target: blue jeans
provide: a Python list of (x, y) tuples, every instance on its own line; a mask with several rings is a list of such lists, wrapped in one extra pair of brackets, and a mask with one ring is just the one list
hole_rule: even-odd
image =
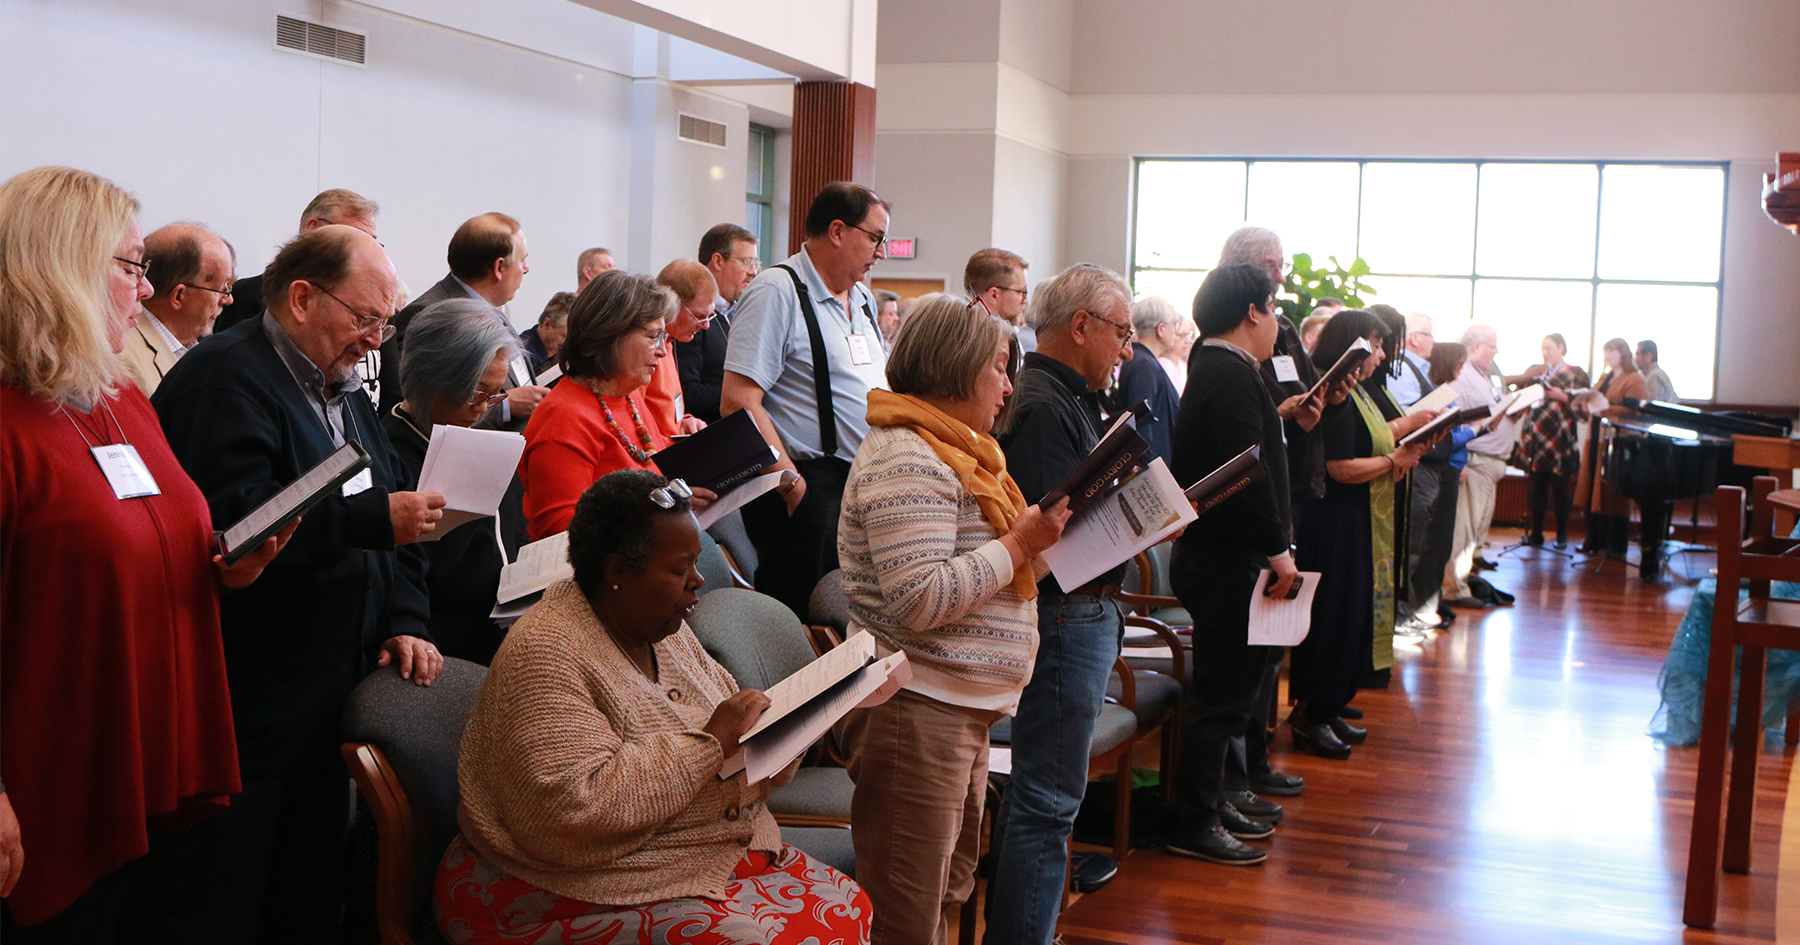
[(1031, 678), (1023, 691), (1012, 727), (1013, 774), (1006, 789), (1004, 836), (998, 852), (986, 941), (995, 945), (1050, 945), (1064, 889), (1069, 837), (1086, 788), (1090, 741), (1123, 636), (1123, 612), (1115, 600), (1085, 595), (1044, 595), (1038, 599), (1039, 648)]

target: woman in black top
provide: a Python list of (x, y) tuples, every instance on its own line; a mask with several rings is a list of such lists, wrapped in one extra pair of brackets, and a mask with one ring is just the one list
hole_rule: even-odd
[[(472, 298), (441, 301), (423, 310), (409, 325), (401, 363), (402, 399), (382, 421), (399, 457), (404, 488), (416, 488), (434, 425), (470, 427), (504, 396), (508, 364), (518, 354), (515, 342), (486, 304)], [(502, 568), (526, 539), (521, 487), (516, 474), (503, 499), (499, 517), (468, 522), (421, 546), (429, 559), (430, 629), (444, 655), (488, 665), (505, 634), (491, 618)]]
[[(1291, 682), (1294, 696), (1306, 704), (1290, 718), (1295, 744), (1331, 758), (1346, 758), (1367, 732), (1344, 721), (1342, 711), (1356, 693), (1358, 679), (1369, 666), (1371, 642), (1379, 620), (1385, 619), (1390, 632), (1393, 620), (1394, 484), (1417, 463), (1425, 448), (1418, 444), (1396, 450), (1395, 441), (1435, 415), (1427, 411), (1389, 424), (1376, 402), (1360, 384), (1327, 408), (1319, 426), (1325, 449), (1327, 480), (1324, 498), (1302, 506), (1295, 525), (1298, 569), (1322, 573), (1313, 603), (1312, 627), (1306, 640), (1292, 651)], [(1335, 314), (1321, 334), (1312, 356), (1323, 373), (1361, 339), (1372, 349), (1360, 371), (1366, 379), (1385, 359), (1385, 329), (1378, 317), (1360, 309)]]

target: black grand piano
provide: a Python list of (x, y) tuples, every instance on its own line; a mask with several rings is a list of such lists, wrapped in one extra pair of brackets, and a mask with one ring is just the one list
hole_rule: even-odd
[(1602, 420), (1610, 429), (1610, 436), (1603, 434), (1604, 450), (1601, 467), (1603, 477), (1639, 505), (1641, 520), (1641, 574), (1653, 579), (1659, 572), (1674, 500), (1711, 495), (1720, 484), (1749, 486), (1753, 478), (1767, 471), (1733, 464), (1733, 434), (1776, 437), (1790, 437), (1794, 421), (1785, 418), (1740, 411), (1710, 413), (1680, 404), (1626, 398), (1621, 403), (1635, 411), (1631, 416)]

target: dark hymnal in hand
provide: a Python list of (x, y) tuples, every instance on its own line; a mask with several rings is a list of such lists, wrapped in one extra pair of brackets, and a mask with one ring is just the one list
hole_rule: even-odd
[(563, 378), (564, 373), (558, 362), (553, 359), (544, 363), (534, 377), (533, 381), (537, 386), (552, 387)]
[(653, 461), (665, 477), (682, 479), (692, 488), (704, 488), (722, 495), (778, 462), (775, 452), (764, 438), (747, 410), (740, 410), (657, 452)]
[(1195, 504), (1197, 513), (1205, 513), (1251, 484), (1267, 476), (1267, 468), (1260, 462), (1260, 445), (1250, 447), (1231, 459), (1184, 491), (1187, 498)]
[(1309, 398), (1321, 392), (1327, 392), (1351, 376), (1359, 365), (1364, 361), (1372, 350), (1366, 340), (1358, 339), (1320, 379), (1307, 394)]
[(1078, 512), (1103, 493), (1117, 480), (1137, 467), (1149, 448), (1148, 444), (1136, 430), (1137, 422), (1151, 418), (1149, 403), (1144, 401), (1120, 415), (1095, 447), (1064, 480), (1038, 501), (1039, 507), (1048, 508), (1064, 497), (1068, 497), (1071, 514)]
[(348, 441), (336, 451), (255, 509), (234, 525), (216, 534), (226, 565), (233, 564), (259, 547), (288, 523), (303, 514), (370, 465), (370, 456), (354, 441)]
[(1447, 411), (1400, 440), (1397, 446), (1405, 446), (1415, 442), (1429, 442), (1441, 434), (1462, 425), (1480, 420), (1485, 421), (1493, 416), (1493, 404), (1470, 407), (1459, 411)]

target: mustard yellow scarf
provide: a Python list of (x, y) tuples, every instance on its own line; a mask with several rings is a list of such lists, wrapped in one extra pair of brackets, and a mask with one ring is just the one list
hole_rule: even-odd
[[(869, 391), (866, 420), (870, 426), (906, 426), (931, 445), (933, 452), (955, 472), (961, 485), (973, 495), (984, 518), (1001, 535), (1006, 535), (1028, 504), (1006, 469), (1005, 456), (994, 437), (976, 431), (918, 398), (877, 389)], [(1037, 590), (1030, 563), (1016, 571), (1012, 582), (1015, 591), (1028, 600), (1036, 599)]]

